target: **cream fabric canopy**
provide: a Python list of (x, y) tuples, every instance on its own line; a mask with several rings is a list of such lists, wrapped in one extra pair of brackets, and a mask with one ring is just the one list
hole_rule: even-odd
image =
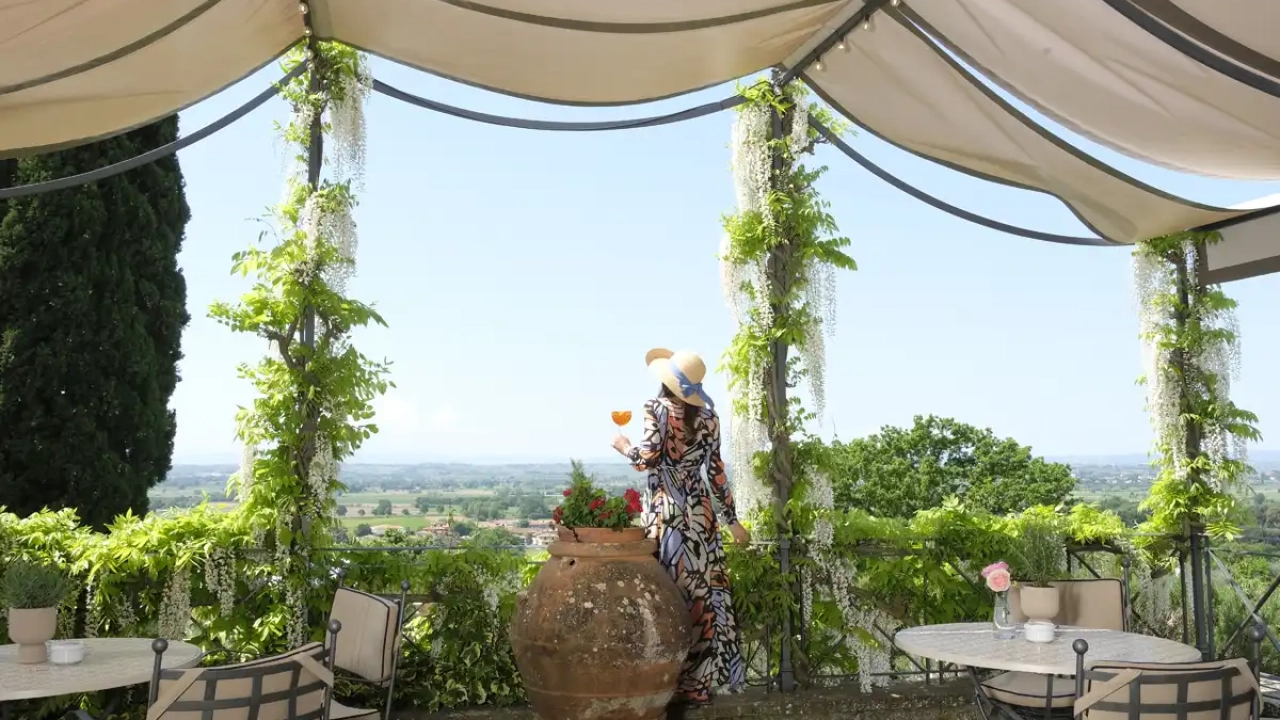
[(1003, 98), (1012, 95), (1064, 126), (1133, 158), (1186, 172), (1242, 179), (1280, 179), (1280, 0), (825, 0), (341, 0), (42, 0), (0, 0), (0, 156), (30, 153), (115, 134), (187, 107), (261, 68), (303, 37), (309, 21), (317, 36), (339, 40), (394, 61), (495, 91), (562, 104), (625, 104), (667, 97), (740, 78), (777, 64), (794, 69), (832, 106), (868, 131), (904, 149), (980, 178), (1055, 195), (1100, 236), (1118, 245), (1195, 227), (1219, 227), (1227, 240), (1209, 255), (1214, 278), (1233, 279), (1280, 269), (1280, 219), (1263, 208), (1215, 208), (1173, 197), (1110, 168), (1054, 136)]

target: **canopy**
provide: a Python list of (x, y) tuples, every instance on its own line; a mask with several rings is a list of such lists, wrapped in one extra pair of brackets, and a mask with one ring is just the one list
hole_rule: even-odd
[(740, 78), (776, 65), (801, 75), (831, 106), (867, 131), (897, 146), (972, 176), (1056, 196), (1106, 242), (1127, 244), (1176, 231), (1205, 227), (1220, 229), (1227, 240), (1208, 255), (1213, 278), (1235, 279), (1280, 269), (1280, 220), (1266, 208), (1216, 208), (1171, 196), (1121, 173), (1056, 137), (1001, 97), (1004, 92), (1083, 136), (1137, 159), (1184, 172), (1236, 179), (1280, 179), (1280, 2), (1273, 0), (804, 0), (648, 0), (639, 3), (593, 0), (21, 0), (0, 0), (0, 156), (31, 153), (111, 135), (181, 110), (256, 71), (311, 31), (394, 61), (497, 92), (560, 104), (617, 105), (669, 97)]

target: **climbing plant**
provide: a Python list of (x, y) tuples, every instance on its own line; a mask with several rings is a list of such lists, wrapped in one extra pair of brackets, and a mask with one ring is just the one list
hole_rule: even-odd
[[(312, 41), (291, 51), (282, 64), (290, 72), (306, 61), (309, 68), (279, 88), (293, 110), (290, 121), (278, 129), (301, 169), (289, 174), (282, 203), (272, 210), (259, 244), (234, 256), (234, 272), (254, 278), (253, 287), (236, 303), (214, 303), (210, 315), (235, 331), (254, 334), (268, 341), (271, 352), (256, 364), (241, 365), (240, 374), (254, 385), (259, 397), (237, 413), (237, 434), (245, 448), (244, 462), (233, 483), (241, 504), (239, 515), (275, 559), (270, 575), (281, 580), (267, 586), (294, 615), (288, 625), (288, 641), (296, 646), (315, 624), (309, 622), (307, 593), (312, 592), (310, 548), (331, 543), (336, 507), (333, 494), (339, 489), (338, 465), (376, 431), (371, 401), (388, 389), (388, 364), (365, 357), (350, 343), (352, 329), (385, 322), (371, 306), (346, 296), (346, 283), (355, 270), (356, 230), (352, 212), (364, 162), (363, 107), (371, 85), (365, 56), (338, 43)], [(326, 138), (333, 141), (329, 174), (323, 175), (320, 151)]]
[(1158, 474), (1143, 505), (1152, 515), (1143, 528), (1154, 535), (1184, 535), (1190, 525), (1204, 524), (1209, 533), (1223, 537), (1237, 533), (1233, 492), (1246, 471), (1246, 443), (1260, 439), (1254, 414), (1235, 405), (1229, 394), (1239, 371), (1239, 333), (1234, 311), (1237, 303), (1202, 278), (1206, 248), (1222, 240), (1216, 232), (1190, 232), (1171, 235), (1140, 243), (1134, 253), (1135, 282), (1144, 352), (1147, 405), (1154, 431)]
[[(818, 556), (832, 546), (832, 486), (821, 469), (822, 444), (806, 433), (806, 424), (821, 417), (824, 410), (825, 337), (835, 328), (835, 270), (857, 268), (845, 250), (851, 242), (841, 235), (815, 185), (827, 168), (805, 165), (821, 137), (809, 121), (811, 114), (829, 128), (838, 125), (830, 112), (807, 101), (807, 89), (797, 81), (782, 87), (764, 80), (741, 90), (746, 102), (739, 106), (732, 141), (737, 211), (724, 219), (725, 236), (720, 250), (723, 290), (738, 329), (722, 361), (734, 395), (730, 415), (731, 467), (742, 512), (754, 519), (760, 536), (778, 538), (785, 548), (802, 537), (812, 545), (807, 574), (797, 561), (782, 584), (801, 591), (785, 594), (789, 606), (772, 611), (788, 616), (797, 611), (799, 620), (813, 615), (815, 598), (835, 597), (848, 620), (857, 612), (849, 601), (849, 576), (845, 562), (820, 562)], [(802, 383), (807, 389), (812, 409), (786, 391)]]

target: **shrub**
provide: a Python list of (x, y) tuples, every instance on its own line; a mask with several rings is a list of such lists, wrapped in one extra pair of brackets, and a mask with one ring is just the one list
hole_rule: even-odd
[(66, 597), (71, 586), (67, 576), (59, 569), (51, 565), (17, 561), (10, 565), (0, 583), (0, 607), (19, 609), (35, 609), (59, 606)]

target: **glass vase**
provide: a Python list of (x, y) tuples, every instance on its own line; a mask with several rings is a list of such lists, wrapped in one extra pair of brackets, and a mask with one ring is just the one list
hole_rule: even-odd
[(1016, 638), (1017, 632), (1006, 592), (996, 593), (993, 616), (993, 633), (996, 640), (1011, 640)]

